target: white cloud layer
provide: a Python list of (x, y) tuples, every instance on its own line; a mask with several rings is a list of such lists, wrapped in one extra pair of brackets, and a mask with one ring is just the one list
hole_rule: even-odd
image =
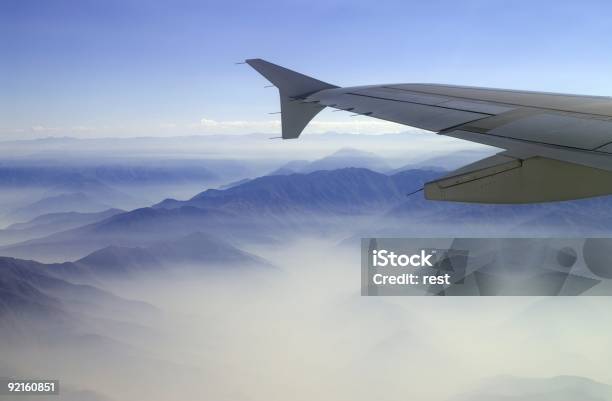
[[(402, 125), (384, 121), (366, 118), (355, 117), (348, 121), (325, 121), (315, 120), (310, 123), (304, 131), (314, 133), (337, 132), (373, 134), (386, 133), (400, 133), (411, 129)], [(275, 133), (280, 132), (281, 126), (280, 120), (263, 120), (255, 121), (239, 120), (221, 121), (205, 118), (200, 120), (200, 127), (204, 132), (217, 133), (239, 133), (268, 132)]]
[[(258, 133), (281, 134), (281, 123), (280, 119), (262, 120), (219, 120), (208, 118), (203, 118), (197, 122), (179, 122), (165, 121), (156, 123), (150, 122), (142, 124), (112, 125), (96, 126), (92, 125), (52, 126), (41, 124), (35, 124), (25, 128), (0, 128), (0, 134), (6, 139), (15, 139), (36, 138), (46, 136), (63, 136), (86, 137), (115, 136), (121, 137), (142, 136), (176, 136), (194, 134), (243, 134)], [(330, 132), (368, 134), (385, 134), (419, 130), (398, 124), (361, 116), (353, 117), (347, 116), (343, 119), (333, 120), (312, 120), (303, 132), (308, 133), (325, 133)]]

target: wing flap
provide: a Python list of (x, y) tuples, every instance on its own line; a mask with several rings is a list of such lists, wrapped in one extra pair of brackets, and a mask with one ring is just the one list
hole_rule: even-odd
[(501, 155), (496, 155), (473, 164), (470, 168), (462, 168), (460, 172), (426, 184), (424, 190), (426, 199), (433, 200), (484, 203), (499, 203), (503, 204), (560, 201), (612, 194), (612, 172), (605, 171), (575, 164), (541, 157), (532, 157), (524, 160), (514, 159)]

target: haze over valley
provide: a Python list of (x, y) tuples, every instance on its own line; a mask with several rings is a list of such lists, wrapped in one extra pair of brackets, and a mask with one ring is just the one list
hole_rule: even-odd
[(61, 400), (253, 400), (372, 399), (442, 401), (612, 400), (608, 333), (612, 327), (608, 297), (530, 298), (360, 297), (360, 238), (371, 236), (432, 236), (609, 235), (612, 224), (611, 197), (533, 205), (482, 205), (425, 201), (421, 190), (424, 184), (462, 165), (495, 153), (496, 149), (449, 144), (437, 153), (428, 152), (429, 140), (412, 133), (378, 135), (323, 134), (305, 138), (304, 144), (268, 140), (268, 135), (184, 137), (181, 141), (160, 138), (86, 139), (57, 138), (0, 143), (0, 220), (0, 377), (44, 377), (61, 379)]

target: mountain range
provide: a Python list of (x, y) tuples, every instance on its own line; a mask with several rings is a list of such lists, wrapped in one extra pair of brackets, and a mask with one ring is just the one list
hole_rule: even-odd
[[(206, 182), (214, 179), (218, 176), (205, 164), (218, 165), (219, 161), (193, 163), (188, 161), (165, 161), (161, 163), (152, 163), (146, 160), (138, 161), (126, 161), (122, 163), (112, 163), (92, 162), (88, 164), (81, 162), (70, 165), (63, 164), (53, 160), (42, 160), (26, 164), (19, 162), (3, 162), (0, 166), (0, 187), (11, 188), (19, 188), (28, 187), (81, 189), (86, 186), (111, 185), (138, 185), (192, 181)], [(239, 164), (228, 162), (226, 167), (237, 169)]]
[(71, 212), (44, 214), (26, 222), (12, 224), (4, 229), (0, 230), (0, 244), (5, 244), (18, 242), (40, 237), (78, 227), (96, 222), (124, 212), (123, 210), (117, 209), (110, 209), (100, 212), (89, 213)]
[(410, 170), (391, 175), (387, 175), (362, 168), (345, 168), (336, 170), (325, 170), (308, 173), (296, 173), (288, 175), (277, 175), (260, 177), (224, 190), (210, 189), (198, 194), (186, 201), (168, 199), (154, 206), (154, 208), (173, 209), (185, 206), (209, 209), (219, 209), (246, 214), (252, 213), (258, 215), (265, 213), (280, 215), (293, 212), (309, 212), (346, 215), (363, 213), (368, 214), (377, 213), (386, 208), (399, 203), (404, 199), (406, 194), (422, 187), (423, 183), (440, 175), (440, 172), (424, 170)]
[(91, 224), (0, 248), (1, 253), (9, 256), (42, 258), (41, 260), (64, 260), (68, 257), (77, 258), (109, 245), (126, 246), (147, 246), (156, 241), (168, 241), (197, 231), (226, 239), (232, 243), (249, 242), (284, 241), (293, 234), (324, 233), (346, 226), (346, 220), (358, 216), (370, 216), (374, 218), (365, 229), (350, 223), (355, 235), (445, 235), (488, 234), (492, 232), (511, 234), (532, 233), (549, 234), (553, 231), (578, 234), (587, 233), (595, 234), (608, 232), (612, 218), (609, 213), (612, 197), (604, 197), (564, 202), (522, 205), (490, 205), (427, 201), (419, 191), (424, 183), (440, 176), (443, 172), (431, 170), (410, 170), (388, 175), (361, 168), (345, 168), (287, 175), (264, 176), (224, 189), (208, 189), (187, 200), (167, 199), (153, 206), (118, 214)]
[(77, 268), (86, 271), (94, 277), (103, 278), (115, 277), (120, 278), (132, 277), (142, 274), (150, 274), (165, 269), (175, 271), (188, 267), (192, 270), (205, 271), (220, 268), (268, 267), (272, 266), (264, 259), (235, 247), (227, 242), (200, 232), (195, 232), (179, 239), (163, 242), (158, 242), (146, 247), (109, 246), (94, 252), (74, 262)]
[(375, 215), (401, 203), (407, 193), (421, 186), (423, 182), (440, 173), (427, 171), (408, 171), (389, 176), (364, 169), (348, 168), (344, 169), (286, 176), (264, 176), (225, 190), (209, 189), (185, 201), (169, 199), (151, 207), (132, 210), (89, 225), (0, 248), (1, 254), (18, 257), (32, 257), (42, 260), (64, 260), (68, 257), (78, 257), (109, 245), (142, 246), (161, 240), (168, 240), (199, 231), (225, 238), (232, 242), (247, 239), (251, 241), (267, 241), (268, 237), (282, 238), (291, 233), (300, 233), (309, 228), (320, 229), (324, 226), (329, 226), (329, 219), (339, 219), (360, 215)]
[[(612, 225), (612, 197), (533, 205), (485, 205), (426, 201), (420, 191), (424, 183), (445, 174), (441, 169), (413, 168), (382, 172), (356, 167), (335, 169), (328, 159), (311, 172), (312, 164), (297, 162), (289, 166), (299, 171), (287, 171), (235, 183), (222, 189), (207, 189), (186, 200), (168, 199), (152, 206), (126, 211), (111, 209), (93, 213), (51, 213), (0, 230), (0, 237), (26, 240), (0, 247), (0, 269), (0, 330), (9, 342), (31, 337), (48, 341), (71, 339), (75, 333), (96, 333), (106, 326), (127, 326), (160, 313), (151, 305), (117, 296), (105, 290), (105, 284), (116, 279), (137, 281), (143, 276), (215, 271), (240, 268), (271, 268), (270, 262), (246, 251), (246, 244), (273, 241), (280, 245), (306, 233), (322, 237), (329, 231), (349, 232), (357, 238), (362, 235), (463, 235), (483, 232), (473, 227), (489, 227), (502, 233), (551, 232), (551, 226), (560, 236), (575, 233), (607, 233)], [(522, 378), (503, 376), (488, 380), (453, 401), (593, 401), (612, 400), (609, 385), (580, 377)], [(552, 337), (564, 335), (543, 330), (552, 327), (564, 329), (560, 322), (566, 321), (569, 308), (540, 307), (520, 317), (532, 334), (541, 336), (553, 349), (556, 344)], [(599, 332), (605, 332), (609, 319), (600, 318), (605, 309), (593, 309), (583, 318)], [(106, 205), (85, 182), (81, 188), (92, 201)], [(378, 356), (386, 354), (379, 349), (395, 351), (396, 337), (375, 350)], [(375, 312), (389, 313), (389, 305), (379, 305)], [(371, 303), (363, 304), (360, 299), (359, 308), (377, 308)], [(70, 188), (61, 186), (54, 187), (62, 194)], [(410, 338), (410, 333), (401, 332), (399, 339)], [(404, 350), (408, 357), (414, 349), (408, 347)], [(130, 180), (122, 176), (118, 181)]]
[(74, 262), (44, 264), (34, 261), (0, 256), (0, 328), (6, 336), (14, 336), (17, 341), (20, 336), (43, 332), (52, 339), (65, 333), (72, 333), (83, 324), (83, 319), (115, 319), (119, 316), (147, 316), (157, 312), (147, 304), (125, 300), (99, 288), (106, 280), (113, 279), (123, 280), (158, 276), (162, 274), (203, 273), (221, 269), (268, 268), (273, 267), (270, 263), (257, 256), (239, 249), (226, 242), (201, 233), (193, 233), (185, 237), (140, 248), (113, 246), (106, 247)]
[(41, 337), (50, 342), (62, 340), (64, 336), (75, 332), (90, 320), (103, 319), (115, 319), (121, 316), (128, 317), (142, 316), (156, 314), (157, 310), (146, 303), (126, 300), (91, 285), (74, 283), (58, 277), (58, 272), (53, 269), (57, 266), (45, 265), (34, 261), (0, 257), (0, 330), (3, 334), (3, 339), (9, 341), (19, 341), (26, 338)]
[(350, 148), (342, 148), (332, 154), (313, 161), (301, 160), (296, 160), (288, 162), (267, 175), (287, 175), (297, 173), (306, 173), (323, 170), (335, 170), (350, 167), (363, 168), (382, 173), (386, 173), (392, 170), (385, 159), (371, 152)]

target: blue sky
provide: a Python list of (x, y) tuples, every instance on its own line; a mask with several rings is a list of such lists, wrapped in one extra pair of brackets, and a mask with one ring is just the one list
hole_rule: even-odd
[[(260, 57), (338, 85), (352, 85), (394, 82), (433, 82), (587, 94), (612, 95), (612, 6), (609, 2), (517, 1), (252, 1), (179, 1), (1, 0), (0, 5), (0, 133), (4, 139), (49, 136), (104, 136), (177, 135), (217, 132), (277, 131), (276, 117), (266, 113), (278, 110), (275, 89), (264, 89), (265, 81), (247, 66), (232, 64), (245, 58)], [(323, 111), (313, 124), (320, 130), (358, 130), (369, 131), (397, 129), (390, 125)]]

